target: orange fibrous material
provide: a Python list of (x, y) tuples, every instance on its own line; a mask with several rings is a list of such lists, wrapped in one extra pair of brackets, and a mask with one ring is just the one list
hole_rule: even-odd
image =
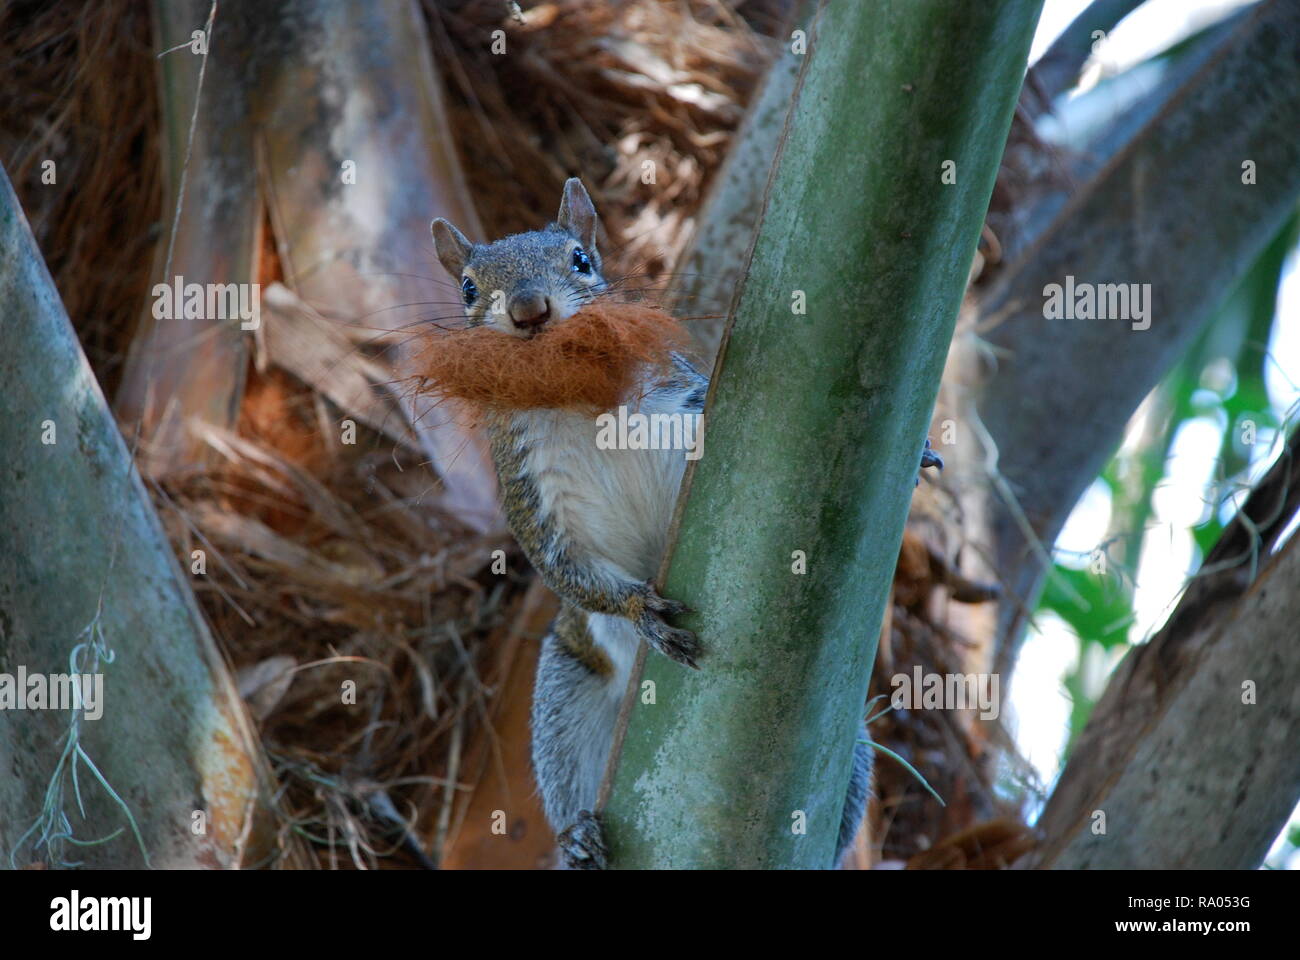
[(419, 355), (417, 392), (439, 398), (461, 400), (482, 411), (504, 412), (531, 409), (566, 409), (594, 415), (630, 401), (650, 368), (670, 369), (672, 351), (683, 348), (690, 340), (680, 323), (660, 309), (641, 303), (599, 303), (586, 306), (569, 318), (550, 324), (532, 338), (517, 337), (483, 325), (433, 335)]

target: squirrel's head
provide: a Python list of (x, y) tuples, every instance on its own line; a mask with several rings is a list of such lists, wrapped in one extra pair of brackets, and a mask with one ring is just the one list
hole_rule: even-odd
[(439, 261), (459, 285), (469, 326), (483, 325), (517, 337), (530, 337), (548, 325), (574, 315), (604, 283), (595, 242), (596, 214), (591, 199), (578, 177), (566, 181), (557, 220), (538, 231), (512, 235), (488, 244), (471, 244), (456, 227), (442, 217), (433, 221), (432, 232)]

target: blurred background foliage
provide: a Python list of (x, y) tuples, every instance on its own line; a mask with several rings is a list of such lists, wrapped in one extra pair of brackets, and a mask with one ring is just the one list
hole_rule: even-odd
[[(1105, 687), (1112, 669), (1132, 646), (1146, 641), (1175, 607), (1182, 589), (1168, 590), (1171, 579), (1183, 583), (1195, 573), (1250, 489), (1276, 460), (1300, 412), (1300, 386), (1292, 378), (1298, 357), (1277, 354), (1279, 344), (1294, 344), (1300, 317), (1281, 300), (1285, 281), (1296, 274), (1300, 226), (1299, 210), (1267, 245), (1186, 352), (1132, 416), (1123, 442), (1075, 509), (1053, 552), (1053, 568), (1036, 607), (1030, 642), (1075, 644), (1060, 682), (1068, 707), (1068, 727), (1058, 759), (1062, 767)], [(1235, 10), (1113, 75), (1085, 70), (1079, 88), (1057, 102), (1039, 124), (1040, 134), (1057, 145), (1080, 151), (1082, 169), (1090, 156), (1103, 157), (1164, 101), (1179, 76), (1249, 11)], [(1173, 489), (1200, 497), (1200, 516), (1183, 524), (1160, 504), (1162, 492)], [(1294, 819), (1271, 853), (1268, 866), (1283, 866), (1300, 852), (1300, 821)], [(1037, 764), (1048, 785), (1060, 766)], [(1198, 217), (1192, 197), (1187, 217)]]

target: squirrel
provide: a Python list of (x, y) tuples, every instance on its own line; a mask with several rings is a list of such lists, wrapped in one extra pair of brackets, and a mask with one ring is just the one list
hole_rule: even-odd
[[(545, 409), (489, 413), (485, 421), (508, 526), (531, 563), (562, 606), (542, 643), (531, 712), (532, 761), (546, 817), (556, 833), (563, 865), (571, 869), (604, 869), (609, 855), (594, 809), (639, 641), (680, 664), (696, 668), (701, 649), (697, 636), (668, 622), (685, 607), (658, 594), (652, 582), (659, 568), (686, 463), (684, 449), (598, 449), (594, 417), (576, 411)], [(566, 181), (557, 219), (540, 230), (511, 235), (487, 244), (473, 244), (445, 218), (433, 220), (432, 232), (438, 259), (460, 288), (468, 326), (485, 326), (505, 336), (528, 337), (564, 320), (609, 290), (596, 244), (597, 214), (588, 193), (577, 177)], [(635, 394), (641, 413), (702, 414), (709, 379), (676, 351), (669, 370), (649, 370)], [(837, 841), (837, 865), (858, 830), (869, 790), (872, 751), (864, 732), (858, 738)], [(921, 466), (940, 465), (926, 442)]]

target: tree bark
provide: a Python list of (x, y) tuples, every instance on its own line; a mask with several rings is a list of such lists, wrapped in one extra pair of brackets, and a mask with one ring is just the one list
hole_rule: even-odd
[[(477, 239), (481, 234), (451, 137), (441, 85), (430, 58), (422, 19), (409, 0), (357, 4), (338, 0), (291, 0), (273, 5), (254, 0), (223, 0), (215, 20), (171, 272), (189, 284), (258, 282), (267, 221), (285, 284), (313, 309), (361, 332), (361, 339), (378, 342), (386, 331), (456, 312), (460, 297), (433, 258), (428, 225), (436, 216), (447, 216)], [(149, 311), (133, 344), (118, 403), (124, 423), (144, 416), (144, 466), (154, 476), (201, 463), (203, 446), (190, 429), (191, 419), (230, 428), (238, 412), (249, 357), (240, 323), (213, 317), (154, 320)], [(494, 476), (484, 446), (448, 413), (396, 387), (408, 423), (441, 479), (442, 507), (482, 531), (499, 523)], [(202, 58), (182, 48), (162, 58), (170, 182), (179, 183)], [(210, 0), (155, 4), (162, 48), (185, 41), (207, 18)], [(409, 357), (409, 335), (395, 350), (400, 368)]]
[[(307, 304), (360, 330), (366, 340), (387, 329), (412, 328), (393, 350), (399, 374), (411, 375), (410, 361), (426, 339), (410, 336), (429, 318), (461, 318), (459, 278), (447, 278), (433, 255), (429, 223), (440, 215), (458, 224), (474, 240), (484, 239), (452, 139), (441, 83), (432, 63), (424, 24), (414, 2), (391, 0), (358, 4), (344, 0), (296, 0), (272, 5), (250, 0), (261, 24), (258, 46), (261, 75), (258, 80), (265, 188), (287, 285)], [(399, 387), (393, 388), (440, 481), (439, 506), (467, 525), (482, 531), (501, 525), (494, 472), (483, 439), (445, 408)]]
[[(791, 40), (781, 37), (780, 53), (772, 63), (706, 199), (697, 214), (697, 227), (677, 267), (668, 302), (675, 315), (705, 315), (691, 323), (690, 329), (705, 360), (711, 363), (718, 352), (726, 322), (726, 313), (743, 278), (763, 206), (764, 196), (805, 55), (794, 53)], [(817, 5), (815, 0), (801, 0), (792, 22), (807, 33), (808, 22)]]
[[(86, 361), (6, 176), (0, 170), (0, 292), (7, 318), (0, 328), (0, 373), (7, 399), (6, 415), (0, 418), (0, 449), (4, 450), (0, 504), (0, 673), (66, 674), (72, 657), (80, 670), (103, 674), (102, 717), (75, 721), (69, 710), (0, 709), (0, 851), (16, 865), (80, 861), (89, 867), (223, 867), (265, 860), (274, 850), (268, 822), (272, 783), (246, 712), (171, 550), (112, 416)], [(61, 833), (82, 841), (99, 839), (121, 831), (105, 844), (74, 847), (57, 839)], [(78, 657), (74, 647), (97, 641), (103, 657), (87, 646)], [(70, 732), (85, 755), (68, 754)], [(121, 802), (95, 777), (91, 762)], [(84, 812), (74, 795), (73, 767)]]
[[(186, 283), (250, 284), (256, 281), (263, 208), (253, 156), (252, 92), (239, 66), (247, 52), (250, 32), (245, 21), (227, 12), (213, 20), (207, 58), (183, 46), (161, 57), (159, 69), (165, 210), (152, 273), (155, 282), (171, 286), (178, 275)], [(139, 425), (138, 461), (147, 475), (159, 477), (203, 464), (206, 449), (188, 428), (191, 418), (228, 429), (235, 424), (243, 394), (248, 354), (240, 319), (187, 316), (182, 304), (173, 304), (174, 317), (154, 318), (155, 296), (145, 298), (139, 328), (129, 350), (115, 407), (128, 431)], [(211, 7), (211, 0), (191, 0), (187, 3), (155, 2), (154, 11), (156, 44), (160, 53), (190, 41), (192, 32), (204, 29)]]
[(1043, 868), (1257, 869), (1300, 798), (1300, 658), (1295, 655), (1296, 624), (1300, 621), (1300, 537), (1293, 536), (1278, 550), (1278, 540), (1300, 508), (1300, 435), (1296, 435), (1202, 565), (1165, 627), (1149, 642), (1133, 649), (1113, 674), (1060, 778), (1038, 825), (1044, 839), (1031, 864)]

